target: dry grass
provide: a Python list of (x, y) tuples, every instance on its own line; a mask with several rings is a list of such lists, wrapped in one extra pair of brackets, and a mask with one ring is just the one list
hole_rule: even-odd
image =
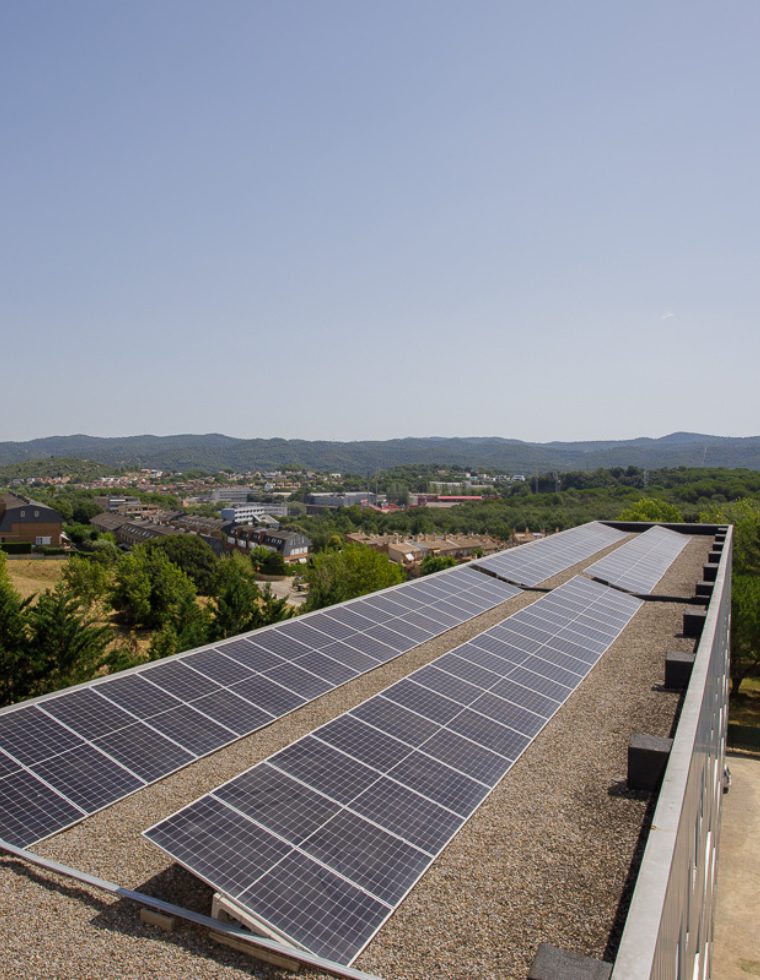
[(24, 598), (55, 587), (60, 578), (66, 564), (66, 560), (44, 559), (14, 559), (6, 561), (6, 567), (11, 582), (15, 590)]

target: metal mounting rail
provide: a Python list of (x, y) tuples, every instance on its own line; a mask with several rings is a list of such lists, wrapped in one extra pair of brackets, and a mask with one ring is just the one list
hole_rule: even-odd
[(158, 898), (124, 888), (114, 883), (41, 856), (0, 839), (0, 849), (24, 861), (76, 880), (122, 898), (224, 935), (256, 948), (281, 955), (304, 965), (347, 980), (382, 980), (376, 976), (316, 955), (304, 950), (289, 946), (267, 938), (255, 935), (234, 925), (173, 904)]

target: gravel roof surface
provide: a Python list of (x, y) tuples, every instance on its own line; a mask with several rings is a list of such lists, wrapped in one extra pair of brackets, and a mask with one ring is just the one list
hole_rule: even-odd
[[(387, 978), (524, 978), (541, 941), (591, 955), (613, 957), (620, 919), (618, 909), (648, 815), (651, 796), (625, 790), (627, 743), (633, 732), (669, 735), (678, 705), (678, 695), (660, 690), (666, 649), (692, 650), (694, 641), (681, 637), (682, 604), (648, 603), (399, 907), (354, 965)], [(245, 769), (539, 597), (539, 593), (525, 593), (360, 678), (36, 846), (34, 851), (116, 883), (209, 914), (211, 890), (141, 837), (141, 831)], [(213, 943), (203, 931), (181, 926), (172, 935), (141, 923), (136, 905), (8, 857), (0, 858), (0, 933), (3, 945), (0, 976), (62, 978), (129, 977), (283, 977), (287, 974)], [(667, 595), (692, 596), (713, 538), (694, 536), (657, 588)], [(547, 583), (555, 586), (583, 569), (585, 562)]]

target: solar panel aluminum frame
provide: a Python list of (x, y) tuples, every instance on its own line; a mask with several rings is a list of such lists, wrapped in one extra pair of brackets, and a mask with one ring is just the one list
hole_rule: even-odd
[[(403, 892), (402, 896), (389, 905), (371, 892), (366, 893), (378, 901), (387, 906), (387, 912), (379, 923), (372, 929), (371, 933), (346, 963), (351, 965), (361, 953), (377, 934), (377, 933), (401, 904), (412, 889), (429, 869), (432, 864), (449, 845), (495, 790), (501, 783), (507, 771), (512, 768), (538, 735), (560, 709), (567, 700), (573, 696), (585, 679), (599, 662), (604, 654), (602, 652), (589, 667), (584, 676), (580, 677), (574, 688), (568, 692), (563, 701), (557, 702), (556, 706), (551, 713), (545, 719), (534, 735), (527, 741), (523, 748), (518, 751), (503, 774), (495, 780), (489, 788), (485, 783), (486, 791), (480, 800), (472, 807), (467, 815), (463, 817), (459, 825), (442, 845), (434, 851), (428, 851), (432, 856), (426, 867), (417, 875)], [(150, 837), (151, 832), (155, 831), (166, 820), (171, 820), (180, 814), (194, 806), (198, 800), (182, 809), (170, 817), (160, 821), (143, 831), (143, 835), (167, 853), (172, 859), (192, 873), (203, 880), (213, 888), (218, 888), (218, 884), (209, 878), (198, 872), (197, 868), (193, 868), (188, 862), (184, 861), (175, 854), (163, 847)], [(249, 906), (242, 905), (244, 916), (265, 930), (274, 930), (284, 942), (293, 944), (298, 948), (308, 948), (299, 943), (281, 929), (271, 923), (263, 916), (251, 909)], [(620, 628), (616, 637), (608, 643), (607, 650), (611, 646), (624, 630), (637, 611), (641, 608), (642, 602), (632, 597), (626, 597), (631, 604), (631, 610), (627, 615), (625, 622)], [(342, 718), (353, 714), (369, 703), (382, 696), (384, 692), (379, 692), (359, 704), (350, 709), (338, 718)], [(582, 583), (587, 583), (590, 587), (602, 590), (600, 595), (613, 592), (608, 587), (593, 583), (578, 576), (570, 580)], [(343, 878), (355, 888), (365, 891), (360, 884), (342, 874), (334, 868), (328, 865), (324, 866), (333, 874)], [(220, 786), (215, 788), (208, 796), (212, 796), (223, 791), (227, 787), (246, 774), (244, 773), (237, 775)], [(336, 719), (308, 734), (291, 745), (297, 745), (303, 742), (307, 738), (316, 736), (318, 738), (318, 734), (321, 729), (333, 724)], [(276, 832), (262, 824), (258, 824), (254, 818), (239, 811), (243, 818), (252, 822), (268, 833), (276, 835)], [(283, 749), (266, 759), (262, 760), (246, 772), (251, 772), (261, 766), (268, 763), (286, 750)], [(468, 644), (463, 644), (449, 651), (430, 663), (434, 664)], [(285, 838), (281, 838), (283, 843), (287, 843), (295, 850), (301, 851), (299, 846), (292, 843)], [(231, 896), (224, 896), (230, 898), (233, 904), (236, 908), (240, 908), (240, 903)], [(305, 852), (307, 858), (319, 862), (312, 854)], [(531, 606), (525, 607), (525, 609), (530, 609), (534, 607), (543, 600), (541, 598)], [(413, 752), (414, 748), (408, 741), (406, 744), (409, 749), (409, 755)], [(552, 593), (542, 598), (545, 600), (550, 600), (554, 593)], [(299, 782), (298, 777), (284, 771), (292, 778)], [(359, 761), (357, 757), (353, 756), (346, 756), (347, 760), (352, 759)], [(345, 810), (351, 806), (351, 802), (343, 805)], [(343, 752), (339, 747), (334, 746), (337, 752)], [(379, 769), (378, 772), (378, 782), (381, 777)], [(339, 959), (336, 955), (331, 958)], [(368, 765), (368, 763), (359, 763), (363, 765)], [(489, 629), (495, 629), (499, 627), (493, 627)], [(220, 802), (224, 802), (219, 796)], [(590, 609), (590, 604), (586, 609)], [(410, 677), (414, 678), (414, 673)], [(391, 687), (395, 686), (396, 681)], [(204, 799), (207, 797), (203, 797), (199, 799)], [(348, 812), (354, 812), (349, 809)], [(442, 731), (447, 729), (441, 728)], [(316, 792), (320, 792), (317, 788)], [(487, 630), (484, 633), (491, 631)], [(382, 729), (377, 729), (382, 732)]]
[[(116, 803), (135, 792), (186, 767), (196, 761), (247, 736), (317, 698), (300, 698), (299, 703), (240, 734), (209, 716), (209, 730), (226, 728), (230, 736), (222, 740), (217, 739), (204, 750), (195, 750), (178, 741), (168, 732), (151, 724), (151, 715), (145, 716), (135, 714), (130, 723), (111, 731), (102, 737), (113, 737), (118, 732), (123, 732), (129, 727), (140, 725), (160, 738), (167, 739), (179, 750), (172, 754), (178, 759), (183, 752), (190, 757), (166, 769), (156, 776), (148, 778), (129, 766), (122, 758), (108, 752), (93, 738), (86, 737), (68, 726), (64, 720), (50, 716), (45, 710), (46, 705), (80, 691), (95, 691), (104, 695), (108, 685), (115, 681), (144, 674), (160, 666), (179, 664), (201, 652), (223, 649), (225, 644), (248, 639), (259, 641), (269, 632), (279, 630), (291, 623), (307, 623), (314, 617), (320, 616), (333, 610), (356, 605), (364, 600), (390, 594), (406, 588), (425, 589), (425, 580), (400, 584), (303, 615), (296, 618), (267, 626), (214, 643), (178, 653), (161, 661), (141, 664), (115, 674), (95, 679), (58, 691), (32, 698), (0, 709), (0, 726), (3, 718), (36, 707), (53, 720), (63, 736), (66, 731), (75, 736), (69, 749), (83, 748), (90, 746), (95, 749), (123, 773), (122, 780), (126, 786), (131, 780), (137, 780), (138, 785), (134, 785), (97, 806), (85, 810), (59, 788), (49, 784), (45, 778), (30, 767), (36, 763), (26, 763), (16, 757), (10, 750), (7, 754), (15, 766), (10, 772), (0, 775), (0, 818), (3, 814), (2, 801), (2, 785), (6, 777), (17, 782), (21, 771), (38, 783), (42, 791), (52, 793), (57, 803), (57, 808), (61, 816), (59, 822), (54, 822), (44, 834), (19, 836), (10, 841), (28, 847), (74, 825), (89, 816)], [(431, 581), (446, 579), (464, 574), (473, 576), (472, 584), (461, 591), (477, 588), (479, 574), (466, 566), (459, 566), (428, 576)], [(510, 591), (500, 599), (495, 598), (479, 612), (450, 626), (441, 625), (439, 636), (519, 594), (519, 589), (508, 587)], [(389, 648), (389, 656), (340, 683), (331, 686), (326, 693), (400, 656), (407, 651)], [(197, 714), (197, 701), (182, 702), (163, 688), (156, 687), (156, 697), (163, 696), (167, 702), (177, 702), (170, 708), (162, 709), (161, 716), (168, 711), (192, 705)], [(230, 690), (234, 693), (241, 693), (213, 682), (209, 694)], [(266, 677), (266, 674), (253, 672), (252, 677)], [(411, 649), (428, 640), (420, 640), (407, 649)], [(120, 706), (109, 699), (108, 704), (114, 704), (117, 711)], [(440, 601), (436, 595), (428, 604)], [(53, 758), (57, 753), (50, 753), (44, 758)], [(19, 807), (11, 799), (8, 805)], [(70, 819), (63, 819), (63, 813), (68, 813)], [(0, 751), (0, 756), (5, 757), (5, 753)], [(8, 782), (7, 788), (11, 788), (12, 783)], [(304, 647), (306, 654), (310, 648)], [(292, 662), (283, 660), (283, 664)]]

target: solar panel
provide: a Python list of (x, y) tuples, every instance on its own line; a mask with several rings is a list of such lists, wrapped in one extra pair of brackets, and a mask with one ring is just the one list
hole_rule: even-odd
[[(303, 705), (309, 701), (519, 593), (519, 588), (493, 580), (484, 596), (482, 575), (464, 566), (304, 616), (117, 675), (0, 711), (0, 836), (25, 847)], [(438, 611), (443, 595), (461, 602)]]
[(473, 567), (489, 571), (509, 581), (526, 586), (534, 586), (567, 569), (603, 549), (624, 539), (625, 533), (598, 522), (592, 522), (488, 557), (473, 563)]
[(687, 536), (656, 525), (644, 532), (587, 568), (586, 572), (599, 580), (637, 594), (650, 594), (672, 563), (689, 541)]
[[(213, 887), (227, 893), (252, 916), (306, 949), (350, 964), (397, 905), (573, 691), (642, 605), (640, 600), (578, 576), (496, 626), (447, 653), (149, 829), (144, 835)], [(262, 847), (261, 834), (267, 834), (271, 852)], [(252, 835), (252, 848), (245, 848), (246, 835)]]

